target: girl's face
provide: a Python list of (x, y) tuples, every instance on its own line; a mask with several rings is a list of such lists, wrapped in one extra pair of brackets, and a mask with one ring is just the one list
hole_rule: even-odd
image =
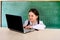
[(29, 17), (28, 17), (31, 22), (33, 22), (37, 20), (38, 16), (36, 16), (33, 12), (29, 12)]

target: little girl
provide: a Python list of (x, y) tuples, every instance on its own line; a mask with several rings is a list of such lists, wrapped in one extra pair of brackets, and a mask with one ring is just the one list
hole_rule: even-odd
[(39, 21), (39, 12), (35, 9), (33, 8), (29, 10), (28, 20), (26, 20), (24, 24), (23, 23), (24, 28), (28, 29), (32, 28), (36, 30), (42, 29), (42, 30), (46, 28), (46, 27), (43, 22), (44, 21)]

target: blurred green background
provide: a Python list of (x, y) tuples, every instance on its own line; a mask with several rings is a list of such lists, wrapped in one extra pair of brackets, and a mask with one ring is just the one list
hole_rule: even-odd
[(6, 17), (5, 14), (10, 14), (15, 15), (22, 16), (23, 22), (23, 24), (25, 20), (28, 19), (28, 13), (29, 9), (34, 8), (35, 8), (39, 11), (40, 15), (40, 20), (42, 20), (46, 26), (46, 28), (60, 28), (60, 2), (54, 1), (56, 2), (49, 1), (51, 2), (47, 1), (32, 1), (26, 2), (28, 1), (22, 2), (23, 1), (19, 2), (18, 1), (16, 2), (4, 2), (3, 0), (2, 5), (2, 27), (7, 27)]

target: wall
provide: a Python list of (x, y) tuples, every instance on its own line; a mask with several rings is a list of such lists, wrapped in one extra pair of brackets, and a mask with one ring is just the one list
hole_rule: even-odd
[(1, 0), (0, 2), (0, 28), (1, 26)]
[(49, 1), (45, 2), (47, 1), (43, 2), (45, 1), (38, 2), (40, 1), (35, 1), (31, 2), (33, 1), (29, 2), (25, 1), (27, 2), (2, 2), (2, 25), (3, 27), (7, 27), (6, 19), (5, 14), (11, 14), (15, 15), (22, 16), (23, 20), (23, 22), (27, 19), (28, 15), (28, 10), (31, 8), (35, 8), (39, 11), (40, 15), (40, 20), (42, 20), (48, 29), (49, 28), (60, 28), (60, 2), (47, 2)]
[(60, 1), (60, 0), (1, 0), (4, 1)]

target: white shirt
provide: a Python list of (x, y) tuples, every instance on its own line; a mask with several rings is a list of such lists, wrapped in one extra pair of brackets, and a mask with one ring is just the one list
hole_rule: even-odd
[[(37, 22), (34, 24), (33, 25), (30, 21), (30, 25), (33, 27), (31, 28), (38, 29), (43, 29), (41, 30), (45, 29), (46, 25), (44, 25), (43, 21), (39, 21), (39, 24), (37, 24)], [(27, 19), (23, 25), (24, 26), (26, 26), (28, 24), (28, 20)]]

